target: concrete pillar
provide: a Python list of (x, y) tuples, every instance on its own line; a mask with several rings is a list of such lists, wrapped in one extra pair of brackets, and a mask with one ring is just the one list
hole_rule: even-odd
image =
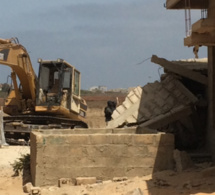
[[(215, 160), (215, 46), (208, 46), (208, 126), (207, 139), (208, 145), (212, 155), (213, 159), (214, 162)], [(215, 7), (215, 1), (213, 0), (209, 0), (208, 17), (210, 20), (214, 21), (215, 17), (215, 11), (214, 13)]]
[(213, 19), (215, 16), (215, 11), (214, 13), (215, 5), (215, 1), (213, 0), (209, 0), (209, 4), (208, 13), (208, 18), (209, 18)]
[(213, 156), (213, 160), (215, 161), (215, 46), (212, 46), (208, 47), (208, 131), (207, 135), (208, 145), (211, 152)]
[(3, 112), (0, 107), (0, 146), (8, 145), (5, 140), (4, 131), (3, 126), (4, 128), (3, 121)]

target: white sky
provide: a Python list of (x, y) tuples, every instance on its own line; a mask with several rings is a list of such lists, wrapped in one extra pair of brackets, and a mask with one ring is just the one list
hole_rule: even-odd
[[(139, 65), (138, 63), (150, 57), (154, 54), (170, 60), (193, 58), (192, 48), (183, 47), (183, 39), (185, 35), (184, 10), (166, 10), (164, 7), (165, 0), (110, 0), (106, 1), (96, 0), (39, 0), (35, 1), (31, 0), (20, 0), (18, 1), (2, 1), (0, 8), (1, 23), (0, 34), (0, 38), (6, 38), (17, 37), (22, 45), (28, 50), (36, 73), (38, 72), (37, 58), (53, 60), (61, 58), (67, 61), (76, 67), (82, 74), (82, 89), (88, 89), (93, 86), (103, 85), (109, 88), (123, 88), (132, 87), (145, 84), (159, 79), (159, 72), (162, 73), (159, 66), (150, 62), (150, 59)], [(10, 73), (10, 69), (0, 65), (0, 82), (5, 83), (7, 77)], [(201, 47), (199, 53), (199, 57), (207, 57), (206, 48)], [(194, 19), (192, 23), (200, 18), (200, 11), (194, 13)]]

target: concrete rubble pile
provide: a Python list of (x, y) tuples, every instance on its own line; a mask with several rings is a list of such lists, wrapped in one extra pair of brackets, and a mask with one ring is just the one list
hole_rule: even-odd
[(113, 120), (109, 121), (108, 128), (114, 128), (128, 126), (137, 126), (137, 133), (144, 133), (142, 130), (146, 128), (159, 131), (169, 132), (175, 135), (176, 148), (181, 149), (189, 149), (201, 147), (203, 143), (204, 134), (206, 126), (207, 110), (206, 92), (207, 86), (207, 59), (200, 60), (178, 61), (171, 62), (153, 55), (151, 61), (160, 65), (164, 68), (164, 73), (161, 77), (161, 80), (153, 83), (149, 83), (145, 86), (136, 88), (130, 92), (123, 103), (118, 107), (116, 109), (112, 115)]

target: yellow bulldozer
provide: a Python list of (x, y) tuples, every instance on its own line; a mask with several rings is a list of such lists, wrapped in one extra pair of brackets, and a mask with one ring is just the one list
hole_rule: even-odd
[(87, 105), (84, 99), (81, 98), (80, 93), (80, 86), (81, 74), (76, 68), (64, 60), (63, 59), (51, 60), (45, 60), (39, 59), (39, 73), (37, 77), (33, 69), (29, 55), (27, 51), (19, 42), (17, 38), (13, 38), (9, 39), (0, 39), (0, 64), (8, 66), (11, 68), (11, 77), (13, 85), (8, 96), (5, 101), (5, 105), (3, 109), (5, 114), (4, 119), (5, 138), (22, 139), (28, 140), (32, 129), (65, 128), (71, 128), (80, 127), (87, 128), (86, 119), (85, 121), (86, 115)]

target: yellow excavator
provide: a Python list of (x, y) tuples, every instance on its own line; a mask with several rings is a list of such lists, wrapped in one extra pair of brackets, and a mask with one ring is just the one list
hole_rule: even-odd
[(62, 59), (58, 59), (54, 61), (50, 60), (45, 60), (39, 59), (39, 73), (37, 77), (33, 69), (29, 55), (27, 51), (19, 42), (17, 38), (13, 38), (9, 39), (0, 39), (0, 64), (11, 67), (11, 76), (13, 87), (5, 101), (4, 111), (7, 115), (4, 118), (4, 129), (6, 138), (21, 139), (28, 140), (32, 129), (65, 128), (71, 128), (80, 127), (87, 128), (86, 119), (86, 115), (87, 105), (84, 99), (81, 98), (80, 93), (80, 80), (81, 76), (80, 72), (67, 62)]

